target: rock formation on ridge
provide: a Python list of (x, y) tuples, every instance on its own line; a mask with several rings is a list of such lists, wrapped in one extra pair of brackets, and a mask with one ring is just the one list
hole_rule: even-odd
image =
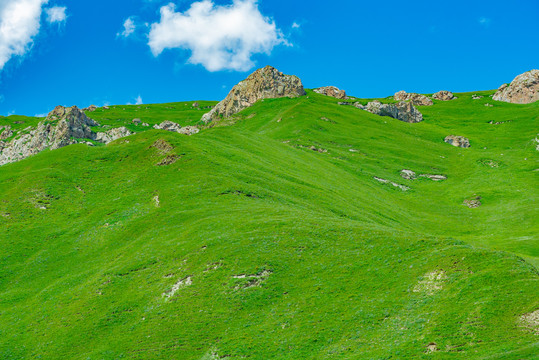
[(133, 133), (125, 127), (118, 127), (120, 128), (115, 128), (105, 132), (99, 132), (95, 137), (95, 141), (101, 142), (107, 144), (118, 139), (132, 135)]
[(322, 95), (333, 97), (339, 99), (347, 99), (346, 91), (342, 90), (341, 90), (334, 86), (324, 86), (326, 87), (322, 87), (312, 90), (315, 92)]
[(235, 85), (226, 98), (219, 103), (209, 112), (202, 116), (203, 122), (208, 123), (222, 116), (226, 118), (231, 116), (246, 108), (251, 106), (259, 100), (263, 99), (287, 97), (295, 98), (306, 94), (301, 81), (297, 76), (290, 75), (286, 75), (271, 66), (266, 66), (265, 68), (259, 69), (254, 72), (246, 79)]
[(452, 92), (443, 90), (432, 95), (432, 98), (435, 99), (443, 101), (448, 101), (456, 99)]
[(383, 104), (379, 101), (376, 100), (368, 103), (364, 110), (380, 116), (388, 116), (398, 120), (410, 123), (417, 123), (423, 121), (423, 115), (410, 103), (402, 101), (397, 104)]
[(57, 149), (72, 144), (77, 143), (77, 139), (95, 139), (95, 134), (90, 128), (90, 126), (100, 126), (95, 121), (89, 118), (76, 106), (70, 107), (57, 106), (47, 117), (44, 121), (40, 122), (37, 127), (28, 132), (14, 138), (11, 142), (4, 144), (0, 150), (0, 165), (18, 161), (30, 156), (34, 155), (48, 148), (52, 150)]
[(416, 93), (408, 93), (404, 91), (400, 91), (396, 93), (395, 92), (394, 99), (397, 101), (409, 101), (415, 106), (429, 106), (433, 105), (433, 101), (431, 99), (424, 95)]
[[(133, 133), (124, 127), (112, 129), (106, 132), (101, 132), (97, 133), (92, 131), (91, 127), (101, 126), (96, 122), (87, 116), (77, 106), (69, 107), (57, 106), (54, 110), (49, 113), (45, 120), (41, 122), (34, 128), (29, 128), (18, 132), (10, 142), (0, 142), (0, 166), (9, 163), (19, 161), (36, 154), (46, 149), (54, 150), (63, 147), (81, 142), (87, 144), (87, 139), (101, 142), (106, 144), (112, 141), (132, 134)], [(11, 128), (8, 125), (0, 135), (4, 140), (13, 135)]]
[(503, 84), (494, 95), (493, 100), (519, 104), (527, 104), (539, 101), (539, 70), (532, 70), (517, 76), (510, 84)]

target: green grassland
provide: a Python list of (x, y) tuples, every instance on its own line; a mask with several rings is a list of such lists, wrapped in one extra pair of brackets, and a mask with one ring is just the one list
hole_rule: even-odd
[[(298, 99), (264, 100), (227, 121), (210, 125), (193, 137), (151, 129), (97, 148), (78, 144), (41, 154), (0, 168), (0, 359), (448, 359), (538, 359), (539, 349), (538, 335), (522, 324), (520, 317), (539, 308), (538, 180), (539, 154), (533, 141), (538, 132), (539, 104), (517, 105), (494, 102), (486, 91), (482, 100), (472, 100), (472, 93), (456, 94), (459, 99), (420, 108), (425, 121), (411, 124), (337, 104), (338, 100), (311, 92)], [(117, 106), (87, 114), (104, 125), (126, 126), (134, 117), (153, 125), (168, 119), (183, 125), (197, 124), (205, 110), (192, 108), (192, 102), (159, 105)], [(426, 178), (407, 180), (400, 177), (401, 169), (448, 176), (438, 183)], [(464, 149), (445, 144), (443, 138), (450, 134), (469, 137), (472, 148)], [(482, 206), (473, 210), (463, 205), (464, 200), (481, 195)], [(374, 180), (374, 176), (410, 187), (409, 192)], [(160, 167), (166, 158), (176, 161)], [(206, 107), (216, 102), (198, 102)]]
[[(183, 126), (194, 125), (200, 122), (202, 115), (218, 102), (212, 101), (193, 101), (191, 102), (186, 102), (159, 104), (139, 105), (132, 106), (126, 105), (109, 106), (108, 110), (103, 107), (98, 108), (93, 112), (85, 112), (88, 116), (97, 121), (100, 125), (106, 127), (94, 127), (95, 132), (106, 131), (108, 127), (117, 127), (124, 126), (134, 132), (146, 131), (148, 129), (141, 124), (145, 123), (151, 126), (161, 123), (166, 120), (182, 124)], [(133, 119), (138, 119), (142, 122), (139, 124), (133, 123)]]

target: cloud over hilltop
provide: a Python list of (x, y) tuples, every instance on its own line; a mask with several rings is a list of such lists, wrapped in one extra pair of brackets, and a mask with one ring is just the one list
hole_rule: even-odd
[(275, 46), (287, 43), (282, 34), (273, 21), (261, 14), (256, 0), (234, 0), (232, 4), (227, 6), (216, 5), (210, 0), (203, 0), (192, 4), (185, 12), (177, 12), (174, 4), (169, 4), (160, 8), (161, 18), (159, 22), (153, 23), (149, 34), (149, 45), (153, 54), (158, 57), (165, 49), (183, 49), (191, 51), (191, 55), (188, 61), (193, 64), (200, 64), (210, 71), (228, 70), (245, 71), (255, 66), (251, 56), (262, 53), (270, 54)]

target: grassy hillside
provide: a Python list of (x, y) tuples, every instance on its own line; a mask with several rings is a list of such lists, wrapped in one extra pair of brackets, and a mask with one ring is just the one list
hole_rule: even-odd
[[(516, 105), (493, 102), (484, 91), (482, 100), (471, 100), (472, 94), (456, 94), (460, 99), (420, 108), (426, 121), (413, 125), (338, 104), (338, 100), (309, 92), (305, 98), (265, 100), (237, 115), (232, 126), (213, 126), (192, 137), (152, 129), (95, 149), (77, 144), (0, 167), (0, 359), (40, 359), (271, 359), (536, 359), (539, 351), (538, 335), (522, 324), (521, 316), (539, 309), (538, 181), (539, 157), (534, 144), (539, 116), (539, 104)], [(145, 106), (121, 106), (89, 114), (102, 124), (128, 124), (134, 117), (151, 124), (169, 120), (185, 125), (197, 123), (203, 110), (193, 109), (190, 103)], [(402, 169), (448, 176), (438, 183), (427, 178), (406, 181), (399, 174)], [(450, 134), (468, 136), (473, 147), (467, 149), (455, 148), (442, 141)], [(482, 206), (473, 210), (463, 205), (464, 200), (481, 196)], [(374, 176), (410, 187), (408, 191), (374, 180)]]

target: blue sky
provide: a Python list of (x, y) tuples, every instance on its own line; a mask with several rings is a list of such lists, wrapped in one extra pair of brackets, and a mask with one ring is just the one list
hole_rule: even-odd
[(257, 68), (270, 64), (286, 73), (298, 75), (308, 88), (334, 84), (357, 97), (386, 97), (400, 90), (428, 93), (444, 89), (458, 92), (493, 89), (523, 72), (539, 67), (539, 0), (489, 1), (388, 1), (381, 2), (353, 0), (332, 1), (290, 0), (163, 1), (155, 0), (0, 0), (0, 115), (17, 114), (31, 115), (48, 113), (56, 105), (101, 106), (106, 104), (151, 103), (198, 100), (219, 100), (225, 97), (231, 87)]

